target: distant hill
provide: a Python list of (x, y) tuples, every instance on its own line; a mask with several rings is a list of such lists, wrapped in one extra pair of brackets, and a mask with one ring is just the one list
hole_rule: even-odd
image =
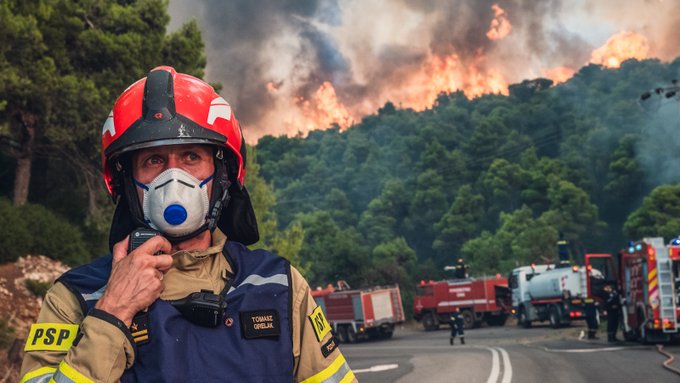
[[(301, 253), (303, 262), (323, 263), (324, 255), (311, 252), (328, 252), (328, 256), (348, 259), (333, 272), (321, 265), (312, 278), (321, 283), (332, 280), (334, 272), (344, 274), (376, 264), (375, 250), (400, 238), (415, 252), (421, 266), (430, 260), (435, 270), (463, 255), (475, 266), (471, 247), (486, 237), (499, 239), (505, 263), (494, 268), (504, 272), (518, 261), (551, 258), (559, 231), (572, 242), (572, 253), (577, 257), (588, 248), (606, 252), (618, 248), (626, 240), (622, 224), (654, 186), (678, 181), (669, 169), (680, 143), (674, 142), (680, 119), (677, 107), (646, 110), (639, 105), (640, 94), (680, 76), (680, 60), (669, 63), (629, 60), (616, 70), (594, 65), (585, 66), (566, 82), (555, 86), (547, 79), (527, 80), (509, 87), (509, 96), (489, 95), (469, 100), (460, 92), (440, 95), (430, 110), (417, 112), (388, 103), (375, 114), (363, 118), (361, 122), (341, 132), (337, 127), (312, 132), (306, 137), (263, 137), (255, 148), (261, 175), (274, 187), (277, 199), (275, 209), (281, 229), (296, 221), (303, 224), (306, 234)], [(516, 239), (531, 229), (546, 228), (551, 230), (534, 232), (539, 240)], [(487, 261), (478, 260), (476, 273), (495, 272)], [(354, 243), (345, 249), (353, 254), (336, 252), (343, 238)], [(330, 236), (317, 232), (320, 224), (338, 235)], [(353, 273), (354, 283), (372, 278)], [(526, 226), (527, 230), (511, 232), (509, 227)]]

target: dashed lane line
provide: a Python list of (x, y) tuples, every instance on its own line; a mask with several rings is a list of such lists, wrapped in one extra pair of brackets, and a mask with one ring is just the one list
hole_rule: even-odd
[(357, 374), (359, 373), (374, 372), (379, 372), (398, 368), (399, 364), (387, 364), (385, 365), (381, 365), (371, 366), (370, 368), (360, 369), (355, 369), (354, 368), (353, 373)]

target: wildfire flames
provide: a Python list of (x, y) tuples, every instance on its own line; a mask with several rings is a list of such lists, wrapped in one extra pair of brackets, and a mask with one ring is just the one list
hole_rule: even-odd
[(648, 57), (650, 48), (649, 43), (646, 37), (634, 32), (620, 32), (609, 38), (603, 46), (593, 51), (591, 57), (591, 63), (599, 64), (609, 68), (618, 68), (623, 61), (633, 58), (638, 59), (644, 59)]
[(574, 73), (573, 69), (566, 67), (563, 66), (559, 67), (542, 70), (542, 75), (547, 78), (553, 81), (554, 84), (557, 84), (565, 82), (572, 77)]
[[(313, 93), (305, 97), (298, 95), (290, 99), (290, 92), (283, 92), (285, 85), (281, 82), (270, 82), (266, 84), (267, 91), (278, 99), (279, 106), (283, 105), (285, 112), (279, 114), (278, 124), (283, 124), (288, 132), (306, 133), (314, 129), (323, 128), (336, 124), (342, 128), (348, 127), (364, 115), (373, 113), (387, 101), (391, 101), (401, 107), (410, 108), (419, 111), (432, 107), (437, 96), (443, 92), (463, 91), (467, 97), (473, 98), (488, 94), (508, 94), (508, 74), (501, 62), (491, 62), (480, 47), (473, 58), (464, 59), (456, 53), (443, 56), (430, 53), (416, 69), (404, 73), (394, 85), (385, 90), (377, 97), (365, 97), (350, 104), (343, 103), (339, 97), (333, 84), (325, 80)], [(602, 46), (593, 51), (590, 62), (613, 68), (619, 67), (622, 61), (630, 58), (643, 59), (648, 57), (650, 48), (647, 38), (634, 32), (622, 32), (614, 35)], [(512, 27), (505, 11), (495, 3), (491, 8), (494, 16), (485, 37), (493, 41), (500, 41), (511, 33)], [(574, 75), (575, 70), (565, 66), (541, 69), (541, 75), (552, 80), (556, 84), (563, 83)], [(280, 97), (287, 97), (284, 102)]]
[(434, 99), (442, 92), (450, 92), (461, 90), (470, 98), (478, 97), (484, 94), (495, 93), (508, 94), (508, 83), (500, 72), (496, 70), (484, 70), (483, 66), (485, 59), (481, 54), (471, 63), (463, 63), (455, 53), (447, 57), (432, 56), (422, 64), (420, 72), (416, 74), (407, 82), (407, 86), (401, 89), (408, 91), (396, 99), (406, 106), (418, 110), (423, 110), (432, 106)]
[(499, 5), (495, 4), (492, 7), (495, 16), (493, 20), (491, 21), (490, 28), (486, 34), (487, 37), (491, 40), (499, 40), (505, 38), (511, 31), (512, 27), (505, 14), (505, 12)]
[(338, 99), (334, 88), (331, 83), (326, 81), (315, 92), (311, 101), (298, 98), (298, 102), (302, 108), (303, 114), (308, 120), (314, 121), (321, 126), (329, 126), (332, 124), (336, 124), (343, 128), (351, 125), (354, 121), (347, 109)]

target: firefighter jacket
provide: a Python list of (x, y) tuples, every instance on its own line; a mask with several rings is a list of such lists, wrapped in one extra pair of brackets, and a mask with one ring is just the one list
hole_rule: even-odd
[[(281, 258), (263, 250), (251, 251), (239, 243), (227, 241), (217, 230), (213, 236), (213, 246), (204, 251), (182, 251), (173, 255), (173, 266), (163, 278), (165, 289), (160, 298), (147, 311), (136, 316), (129, 329), (115, 317), (93, 307), (105, 289), (111, 266), (110, 256), (72, 270), (63, 275), (47, 294), (37, 322), (31, 329), (27, 340), (26, 353), (22, 367), (23, 382), (46, 382), (51, 378), (58, 382), (128, 382), (143, 381), (196, 382), (225, 381), (270, 382), (284, 381), (311, 382), (355, 382), (354, 375), (338, 348), (329, 326), (310, 294), (309, 286), (298, 271)], [(167, 301), (179, 299), (202, 288), (219, 292), (228, 301), (224, 323), (212, 329), (191, 324)]]
[(620, 295), (619, 295), (617, 290), (613, 289), (608, 295), (604, 304), (605, 309), (609, 312), (612, 312), (619, 309), (621, 304)]

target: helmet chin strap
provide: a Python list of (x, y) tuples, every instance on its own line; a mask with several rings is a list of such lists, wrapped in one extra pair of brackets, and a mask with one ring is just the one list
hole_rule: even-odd
[[(228, 205), (230, 198), (228, 191), (231, 184), (228, 177), (226, 166), (222, 158), (222, 149), (218, 149), (216, 153), (215, 168), (213, 182), (213, 186), (210, 198), (209, 212), (206, 218), (206, 222), (197, 229), (190, 233), (179, 236), (174, 236), (161, 232), (161, 234), (173, 244), (180, 243), (197, 236), (207, 230), (214, 231), (216, 227), (223, 209)], [(137, 227), (144, 227), (155, 230), (145, 222), (143, 210), (137, 192), (136, 187), (132, 179), (132, 174), (124, 174), (124, 194), (128, 201), (136, 201), (133, 203), (128, 203), (130, 213)]]

